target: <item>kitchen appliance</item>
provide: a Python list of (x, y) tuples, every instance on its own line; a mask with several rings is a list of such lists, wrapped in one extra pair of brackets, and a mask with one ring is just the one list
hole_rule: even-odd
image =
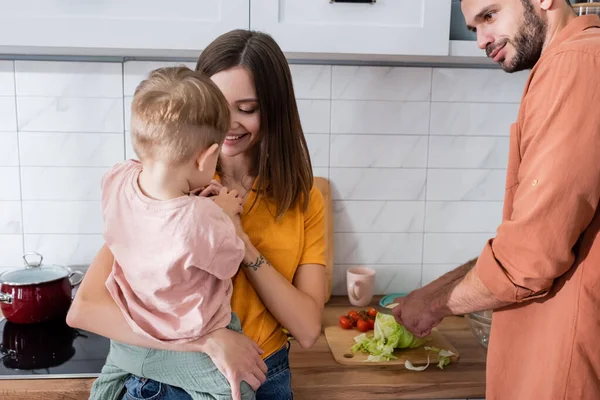
[(57, 320), (34, 324), (16, 324), (3, 319), (0, 323), (0, 336), (2, 341), (0, 345), (0, 380), (13, 379), (85, 378), (97, 377), (100, 373), (109, 351), (109, 339), (86, 331), (70, 328), (61, 318)]
[[(56, 318), (64, 318), (70, 306), (72, 297), (72, 289), (81, 283), (84, 274), (58, 265), (42, 265), (43, 257), (40, 253), (28, 253), (23, 256), (26, 268), (18, 268), (0, 273), (0, 300), (2, 313), (7, 320), (16, 323), (25, 324), (42, 322)], [(78, 276), (75, 280), (71, 281), (74, 276)]]

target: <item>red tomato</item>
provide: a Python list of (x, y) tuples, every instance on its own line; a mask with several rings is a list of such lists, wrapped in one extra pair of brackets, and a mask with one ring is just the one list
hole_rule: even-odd
[(375, 320), (370, 318), (368, 319), (367, 320), (369, 328), (369, 330), (373, 330), (374, 328)]
[(354, 310), (350, 310), (352, 311), (349, 311), (348, 315), (352, 320), (356, 322), (357, 321), (360, 319), (360, 316), (358, 312)]
[(367, 332), (369, 329), (369, 324), (366, 320), (362, 319), (361, 318), (358, 322), (357, 320), (357, 329), (361, 332)]
[(370, 307), (367, 312), (368, 316), (373, 317), (373, 318), (376, 317), (377, 313), (377, 312), (374, 308)]
[(340, 326), (344, 329), (351, 329), (353, 325), (352, 321), (346, 316), (341, 316), (339, 320), (339, 322)]

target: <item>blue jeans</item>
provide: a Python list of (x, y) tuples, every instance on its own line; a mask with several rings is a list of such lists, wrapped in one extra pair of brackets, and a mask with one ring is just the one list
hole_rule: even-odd
[[(276, 352), (265, 359), (268, 369), (266, 381), (261, 386), (256, 393), (256, 400), (293, 400), (293, 395), (291, 385), (291, 373), (289, 367), (289, 342), (286, 346)], [(133, 374), (125, 381), (126, 393), (122, 400), (189, 400), (192, 398), (182, 389), (177, 387), (159, 383), (153, 380), (138, 377)]]

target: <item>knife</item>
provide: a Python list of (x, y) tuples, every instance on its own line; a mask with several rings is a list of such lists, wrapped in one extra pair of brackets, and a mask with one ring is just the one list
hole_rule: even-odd
[(395, 303), (391, 303), (393, 304), (389, 304), (384, 307), (377, 305), (374, 307), (377, 311), (383, 313), (383, 314), (392, 315), (392, 309), (399, 304)]

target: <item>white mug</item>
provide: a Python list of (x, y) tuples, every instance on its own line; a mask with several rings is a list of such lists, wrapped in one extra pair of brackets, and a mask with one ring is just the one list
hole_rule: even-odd
[(365, 267), (352, 267), (347, 270), (347, 290), (350, 303), (355, 306), (360, 307), (369, 305), (373, 297), (373, 293), (375, 288), (375, 278), (376, 272), (374, 269)]

